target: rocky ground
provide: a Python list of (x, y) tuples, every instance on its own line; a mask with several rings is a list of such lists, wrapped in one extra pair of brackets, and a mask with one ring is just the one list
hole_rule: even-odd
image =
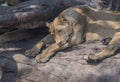
[(57, 52), (55, 56), (51, 58), (49, 62), (45, 63), (36, 63), (34, 59), (35, 58), (29, 58), (24, 55), (25, 50), (31, 48), (36, 42), (40, 40), (41, 36), (39, 37), (37, 37), (30, 39), (14, 42), (10, 42), (4, 45), (1, 49), (6, 51), (0, 54), (0, 74), (1, 82), (120, 82), (120, 53), (117, 54), (117, 55), (110, 58), (108, 58), (102, 61), (101, 63), (97, 64), (90, 64), (86, 62), (83, 58), (84, 55), (94, 54), (102, 50), (105, 46), (103, 45), (99, 42), (85, 43), (80, 45), (74, 46), (65, 50)]

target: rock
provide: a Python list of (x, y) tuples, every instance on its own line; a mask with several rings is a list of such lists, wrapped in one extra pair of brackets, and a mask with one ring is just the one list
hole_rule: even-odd
[[(20, 48), (20, 50), (14, 51), (5, 51), (5, 52), (0, 54), (0, 66), (1, 70), (0, 72), (1, 82), (89, 82), (120, 82), (120, 53), (117, 53), (117, 55), (111, 57), (104, 60), (100, 63), (96, 64), (90, 64), (86, 62), (83, 58), (83, 56), (88, 56), (86, 55), (94, 54), (100, 51), (105, 47), (102, 43), (98, 42), (86, 43), (71, 47), (64, 50), (56, 53), (54, 57), (51, 58), (49, 62), (45, 63), (38, 63), (33, 59), (35, 58), (29, 58), (24, 55), (25, 50), (32, 47), (36, 42), (40, 40), (40, 37), (37, 37), (33, 39), (24, 40), (16, 42), (10, 42), (3, 46), (6, 50), (11, 47), (14, 48)], [(10, 45), (15, 45), (13, 46)]]

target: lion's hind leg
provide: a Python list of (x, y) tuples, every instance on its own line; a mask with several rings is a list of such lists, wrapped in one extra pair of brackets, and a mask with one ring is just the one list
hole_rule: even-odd
[(117, 32), (113, 37), (112, 39), (106, 48), (104, 49), (99, 53), (95, 55), (89, 55), (88, 57), (88, 61), (91, 62), (97, 62), (102, 60), (113, 55), (115, 55), (115, 53), (120, 47), (120, 32)]
[(39, 51), (40, 52), (42, 47), (43, 47), (47, 44), (55, 42), (54, 41), (54, 40), (51, 34), (49, 34), (41, 40), (31, 49), (29, 49), (25, 51), (25, 55), (31, 57), (35, 57), (38, 53), (39, 55)]

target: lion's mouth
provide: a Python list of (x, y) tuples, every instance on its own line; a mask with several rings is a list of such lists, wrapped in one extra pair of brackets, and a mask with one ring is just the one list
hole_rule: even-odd
[(62, 47), (68, 47), (69, 45), (69, 40), (66, 41), (58, 43), (59, 46)]

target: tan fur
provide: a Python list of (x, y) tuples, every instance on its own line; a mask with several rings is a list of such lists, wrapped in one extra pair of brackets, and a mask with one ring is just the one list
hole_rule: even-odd
[[(57, 51), (73, 45), (77, 45), (85, 41), (101, 40), (102, 37), (112, 37), (112, 39), (108, 45), (104, 50), (99, 53), (93, 56), (90, 55), (88, 58), (88, 60), (101, 60), (112, 55), (114, 55), (115, 51), (119, 49), (120, 47), (120, 12), (106, 11), (98, 10), (91, 8), (90, 8), (86, 6), (75, 6), (77, 7), (72, 7), (65, 10), (57, 17), (51, 23), (47, 23), (48, 28), (49, 27), (51, 33), (52, 34), (48, 36), (52, 37), (53, 35), (53, 38), (51, 38), (47, 37), (41, 41), (36, 44), (32, 49), (26, 51), (26, 55), (30, 55), (34, 56), (37, 55), (39, 52), (42, 46), (43, 46), (49, 41), (51, 42), (51, 40), (55, 39), (55, 43), (54, 43), (51, 45), (35, 58), (37, 62), (46, 62), (50, 57), (51, 56)], [(40, 46), (38, 47), (36, 46), (40, 44)], [(42, 42), (42, 45), (41, 44)], [(37, 51), (37, 54), (36, 53)]]

